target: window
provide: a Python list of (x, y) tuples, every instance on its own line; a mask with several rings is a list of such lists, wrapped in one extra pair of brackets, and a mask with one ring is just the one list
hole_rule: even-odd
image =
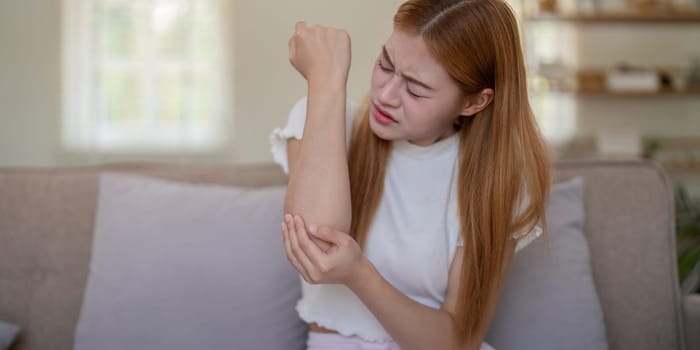
[(530, 102), (541, 132), (550, 145), (557, 147), (568, 142), (573, 136), (577, 124), (576, 117), (577, 106), (575, 97), (571, 94), (554, 92), (543, 77), (548, 76), (556, 76), (562, 79), (569, 74), (565, 66), (562, 66), (562, 61), (576, 61), (577, 50), (567, 43), (575, 43), (577, 39), (571, 29), (553, 26), (549, 23), (542, 23), (528, 20), (528, 16), (538, 13), (539, 9), (538, 1), (508, 1), (518, 16), (527, 68)]
[[(564, 146), (571, 141), (576, 132), (577, 122), (577, 103), (576, 96), (566, 92), (567, 86), (571, 86), (575, 73), (566, 62), (577, 62), (577, 51), (575, 45), (577, 38), (573, 28), (560, 26), (556, 24), (544, 22), (540, 23), (529, 23), (526, 34), (528, 38), (527, 47), (528, 64), (530, 68), (530, 93), (532, 106), (544, 136), (555, 146)], [(560, 86), (553, 85), (552, 82), (557, 82)]]
[(227, 84), (231, 79), (226, 58), (227, 34), (222, 17), (225, 13), (219, 0), (64, 0), (64, 57), (63, 94), (64, 104), (61, 138), (64, 150), (111, 153), (116, 152), (149, 152), (208, 151), (220, 149), (231, 130), (227, 127), (231, 112), (230, 103), (231, 97)]

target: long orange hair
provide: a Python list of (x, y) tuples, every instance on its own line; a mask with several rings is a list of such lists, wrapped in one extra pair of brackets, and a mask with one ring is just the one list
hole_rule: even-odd
[[(528, 101), (525, 67), (516, 19), (510, 7), (503, 0), (408, 0), (401, 5), (394, 17), (395, 29), (417, 34), (424, 39), (432, 55), (445, 69), (465, 94), (475, 94), (486, 88), (494, 88), (494, 100), (486, 109), (474, 116), (460, 116), (455, 128), (460, 134), (458, 196), (459, 215), (464, 251), (456, 319), (459, 330), (459, 340), (463, 342), (488, 327), (485, 315), (492, 294), (497, 295), (504, 275), (507, 241), (515, 233), (525, 229), (529, 232), (539, 221), (546, 232), (545, 208), (550, 189), (550, 157), (547, 146), (540, 132)], [(391, 143), (376, 136), (369, 127), (370, 102), (368, 97), (355, 116), (348, 156), (351, 188), (352, 220), (350, 234), (363, 246), (382, 195), (385, 175)], [(518, 202), (524, 194), (529, 200), (524, 208), (518, 211)]]

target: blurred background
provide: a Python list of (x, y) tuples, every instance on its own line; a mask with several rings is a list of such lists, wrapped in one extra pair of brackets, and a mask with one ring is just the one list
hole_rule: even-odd
[[(0, 166), (67, 166), (122, 161), (249, 163), (271, 162), (268, 135), (273, 128), (283, 125), (294, 102), (305, 94), (305, 83), (288, 62), (287, 43), (297, 20), (348, 29), (353, 41), (353, 60), (348, 88), (350, 98), (359, 101), (367, 92), (372, 64), (392, 29), (391, 20), (400, 0), (299, 0), (295, 1), (221, 0), (0, 0)], [(520, 20), (529, 74), (530, 94), (538, 122), (557, 159), (587, 157), (614, 158), (647, 157), (658, 159), (690, 197), (700, 194), (700, 0), (510, 0)]]

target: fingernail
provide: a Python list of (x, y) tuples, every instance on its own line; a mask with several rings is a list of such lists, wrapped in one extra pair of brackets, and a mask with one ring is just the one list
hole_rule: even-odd
[(288, 222), (290, 222), (292, 220), (292, 216), (290, 214), (286, 214), (285, 216), (285, 220)]
[(314, 224), (310, 224), (309, 226), (309, 230), (310, 232), (315, 234), (317, 232), (318, 226), (319, 225)]

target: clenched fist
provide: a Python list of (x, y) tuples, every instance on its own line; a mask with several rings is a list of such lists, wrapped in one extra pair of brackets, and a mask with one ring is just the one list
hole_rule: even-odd
[(319, 81), (325, 81), (329, 80), (346, 84), (351, 61), (351, 41), (347, 32), (336, 28), (308, 25), (304, 22), (297, 22), (294, 33), (289, 41), (289, 61), (295, 68), (309, 83)]

